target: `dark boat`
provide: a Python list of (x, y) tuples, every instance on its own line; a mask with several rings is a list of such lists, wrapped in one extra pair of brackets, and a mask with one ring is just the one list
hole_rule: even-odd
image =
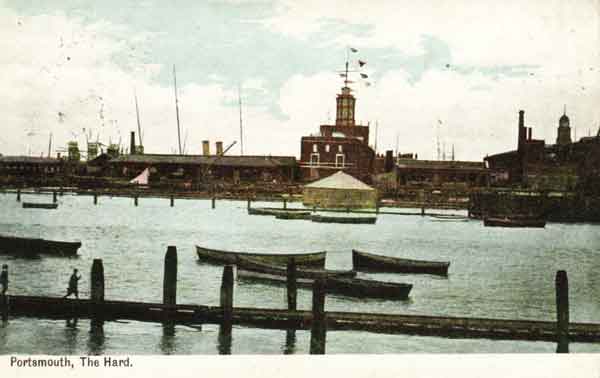
[[(236, 264), (238, 277), (245, 279), (253, 279), (277, 283), (285, 283), (287, 280), (287, 266), (273, 265), (263, 263), (251, 258), (240, 257)], [(311, 284), (313, 280), (317, 279), (338, 278), (352, 278), (356, 276), (356, 272), (352, 270), (334, 270), (311, 268), (301, 266), (296, 269), (297, 282), (302, 283)]]
[(311, 213), (307, 211), (281, 211), (274, 216), (278, 219), (297, 220), (302, 220), (309, 219), (311, 215)]
[(361, 298), (373, 298), (393, 300), (404, 300), (408, 299), (409, 294), (413, 286), (412, 284), (387, 282), (353, 278), (340, 278), (336, 277), (326, 279), (326, 292), (329, 293)]
[(446, 276), (448, 273), (448, 268), (451, 262), (443, 262), (407, 259), (385, 256), (353, 250), (352, 253), (353, 269), (358, 271), (381, 272), (416, 273), (432, 274)]
[(55, 209), (58, 207), (58, 203), (39, 203), (27, 202), (23, 202), (22, 205), (23, 208), (29, 208), (48, 209)]
[(0, 253), (9, 254), (25, 257), (36, 257), (40, 254), (60, 256), (76, 256), (78, 249), (82, 246), (81, 242), (71, 242), (47, 240), (44, 239), (19, 237), (0, 235)]
[(466, 216), (459, 215), (453, 214), (438, 214), (436, 215), (430, 215), (433, 221), (441, 221), (446, 222), (444, 221), (457, 222), (462, 222), (467, 221), (470, 219)]
[(273, 216), (277, 215), (277, 211), (272, 209), (257, 208), (253, 208), (251, 207), (249, 208), (248, 209), (248, 214), (253, 215), (262, 215)]
[(377, 217), (340, 217), (332, 216), (314, 215), (310, 216), (311, 221), (315, 222), (326, 223), (332, 223), (353, 224), (375, 224)]
[(522, 228), (545, 228), (546, 220), (542, 218), (527, 218), (505, 217), (485, 217), (483, 221), (485, 227), (499, 227)]
[(268, 253), (270, 254), (223, 251), (196, 246), (198, 258), (201, 261), (218, 264), (236, 264), (242, 258), (250, 258), (259, 262), (272, 265), (286, 265), (293, 259), (296, 265), (301, 266), (307, 266), (320, 268), (324, 268), (325, 264), (326, 252), (289, 254), (281, 253)]

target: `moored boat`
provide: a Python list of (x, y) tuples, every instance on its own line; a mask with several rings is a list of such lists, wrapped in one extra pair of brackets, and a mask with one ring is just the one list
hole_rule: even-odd
[(278, 219), (296, 220), (300, 219), (301, 220), (309, 219), (311, 214), (310, 212), (306, 211), (281, 211), (274, 216)]
[(418, 273), (439, 275), (446, 276), (448, 273), (448, 268), (451, 262), (444, 262), (420, 260), (406, 259), (379, 255), (360, 251), (352, 249), (353, 269), (358, 271), (381, 272), (412, 273)]
[(497, 217), (484, 217), (484, 226), (489, 227), (499, 227), (522, 228), (545, 228), (546, 220), (542, 218), (537, 218)]
[(27, 202), (23, 202), (22, 205), (23, 208), (29, 208), (48, 209), (55, 209), (58, 207), (58, 203), (45, 203)]
[[(259, 273), (263, 276), (256, 276), (267, 279), (271, 278), (275, 281), (280, 281), (285, 282), (287, 279), (287, 266), (267, 264), (251, 258), (241, 257), (236, 262), (237, 272), (243, 276), (251, 277), (253, 273)], [(335, 270), (323, 269), (300, 266), (296, 268), (296, 277), (299, 279), (304, 279), (310, 282), (315, 279), (322, 279), (338, 277), (351, 278), (356, 277), (356, 272), (352, 270)]]
[(247, 209), (249, 215), (262, 215), (273, 216), (277, 215), (277, 211), (276, 210), (260, 208), (253, 208), (251, 207)]
[(242, 258), (250, 258), (259, 262), (274, 265), (286, 265), (293, 259), (296, 265), (323, 268), (325, 265), (326, 252), (304, 253), (297, 253), (293, 254), (283, 253), (257, 253), (239, 252), (225, 251), (196, 246), (197, 254), (199, 261), (217, 264), (235, 264)]
[(30, 238), (0, 235), (0, 253), (26, 257), (37, 257), (39, 254), (61, 256), (76, 256), (78, 249), (82, 246), (81, 242), (72, 242), (48, 240), (37, 238)]
[(466, 216), (459, 215), (453, 214), (438, 214), (436, 215), (430, 215), (432, 221), (443, 221), (458, 222), (462, 222), (467, 221), (470, 219)]
[(331, 223), (354, 224), (375, 224), (377, 217), (360, 217), (338, 216), (333, 216), (313, 215), (310, 216), (311, 221), (315, 222), (326, 223)]

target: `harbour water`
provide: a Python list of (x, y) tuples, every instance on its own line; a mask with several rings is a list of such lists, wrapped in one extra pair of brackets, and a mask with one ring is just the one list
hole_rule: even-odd
[[(427, 275), (358, 273), (360, 277), (414, 284), (409, 301), (364, 300), (330, 295), (325, 310), (543, 320), (555, 321), (556, 317), (554, 279), (557, 270), (565, 269), (569, 276), (571, 322), (600, 322), (600, 225), (548, 223), (545, 229), (484, 228), (480, 221), (452, 222), (417, 216), (379, 215), (376, 225), (323, 224), (300, 220), (278, 220), (273, 217), (247, 215), (245, 201), (218, 201), (212, 210), (210, 200), (175, 200), (175, 207), (169, 207), (169, 199), (141, 198), (136, 208), (131, 198), (100, 197), (97, 207), (89, 196), (64, 195), (59, 197), (59, 207), (55, 210), (22, 209), (14, 194), (0, 194), (0, 234), (83, 242), (78, 258), (45, 257), (34, 260), (24, 260), (0, 255), (0, 263), (10, 264), (10, 294), (61, 296), (65, 294), (68, 279), (73, 267), (81, 270), (80, 297), (89, 295), (89, 273), (93, 258), (103, 258), (107, 299), (160, 302), (162, 298), (163, 259), (167, 246), (176, 245), (178, 249), (178, 303), (218, 305), (222, 267), (197, 263), (194, 245), (227, 250), (259, 252), (291, 252), (327, 251), (327, 269), (351, 269), (351, 249), (355, 249), (407, 258), (450, 261), (449, 277), (444, 278)], [(126, 321), (105, 323), (103, 336), (91, 332), (89, 321), (80, 320), (75, 327), (62, 321), (28, 318), (11, 318), (8, 323), (0, 325), (0, 354), (215, 354), (219, 353), (218, 326), (204, 325), (201, 330), (185, 326), (176, 326), (174, 335), (164, 331), (160, 324)], [(372, 334), (364, 332), (335, 331), (327, 333), (327, 353), (439, 353), (554, 352), (557, 344), (544, 342), (505, 341)], [(286, 331), (233, 327), (232, 354), (261, 354), (308, 353), (310, 332), (297, 330), (295, 340), (286, 339)], [(286, 308), (284, 287), (237, 282), (234, 289), (234, 306)], [(298, 290), (299, 309), (311, 309), (311, 291)], [(572, 352), (600, 352), (600, 344), (574, 344), (570, 348)], [(51, 196), (23, 194), (24, 201), (51, 201)], [(273, 206), (273, 203), (253, 203), (253, 206)]]

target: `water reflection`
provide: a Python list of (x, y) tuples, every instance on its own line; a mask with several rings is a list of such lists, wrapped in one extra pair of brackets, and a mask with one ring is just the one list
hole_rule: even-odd
[(87, 345), (88, 349), (88, 354), (93, 355), (100, 355), (104, 353), (105, 345), (105, 339), (103, 327), (103, 321), (97, 320), (92, 320), (90, 324), (90, 328), (89, 337)]
[(284, 350), (284, 354), (294, 354), (296, 351), (296, 331), (293, 329), (291, 329), (286, 331), (286, 340)]
[(222, 327), (219, 328), (218, 342), (217, 349), (219, 354), (224, 355), (230, 355), (231, 353), (232, 337), (232, 333), (223, 331)]
[(175, 323), (171, 322), (165, 322), (162, 327), (163, 331), (162, 332), (162, 336), (159, 345), (159, 347), (162, 353), (168, 355), (172, 354), (176, 352), (175, 333)]
[(65, 337), (65, 345), (67, 354), (77, 354), (77, 338), (79, 331), (77, 326), (78, 322), (77, 317), (72, 319), (67, 319), (65, 322), (65, 327), (64, 331)]

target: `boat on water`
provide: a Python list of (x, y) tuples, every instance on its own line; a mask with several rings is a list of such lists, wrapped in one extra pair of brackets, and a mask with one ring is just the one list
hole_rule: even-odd
[(82, 243), (80, 242), (72, 242), (48, 240), (37, 238), (31, 238), (0, 235), (0, 253), (32, 258), (37, 257), (41, 254), (45, 255), (62, 256), (66, 257), (71, 256), (75, 256)]
[(353, 224), (375, 224), (377, 217), (360, 217), (338, 216), (311, 215), (309, 219), (313, 222), (326, 223), (332, 223)]
[(543, 218), (537, 218), (515, 217), (484, 217), (483, 222), (485, 227), (499, 227), (522, 228), (544, 228), (546, 224), (546, 220)]
[(305, 220), (310, 218), (311, 214), (311, 212), (307, 211), (281, 211), (275, 215), (276, 219), (297, 220)]
[(287, 253), (257, 253), (239, 252), (225, 251), (196, 246), (197, 254), (199, 261), (217, 264), (235, 264), (244, 258), (249, 258), (266, 264), (277, 265), (286, 265), (293, 260), (296, 265), (301, 266), (307, 266), (321, 268), (325, 267), (326, 252), (304, 253), (289, 254)]
[(23, 208), (29, 208), (48, 209), (55, 209), (58, 207), (58, 203), (45, 203), (27, 202), (23, 202), (22, 205)]
[(466, 216), (454, 214), (439, 214), (435, 215), (430, 215), (431, 221), (452, 222), (462, 222), (469, 221), (469, 218)]
[(352, 253), (353, 269), (358, 271), (379, 272), (413, 273), (432, 274), (436, 275), (447, 276), (450, 262), (444, 262), (420, 260), (406, 259), (379, 255), (360, 251), (352, 249)]
[(249, 215), (258, 215), (275, 216), (278, 214), (277, 210), (261, 208), (255, 208), (251, 207), (247, 209)]

